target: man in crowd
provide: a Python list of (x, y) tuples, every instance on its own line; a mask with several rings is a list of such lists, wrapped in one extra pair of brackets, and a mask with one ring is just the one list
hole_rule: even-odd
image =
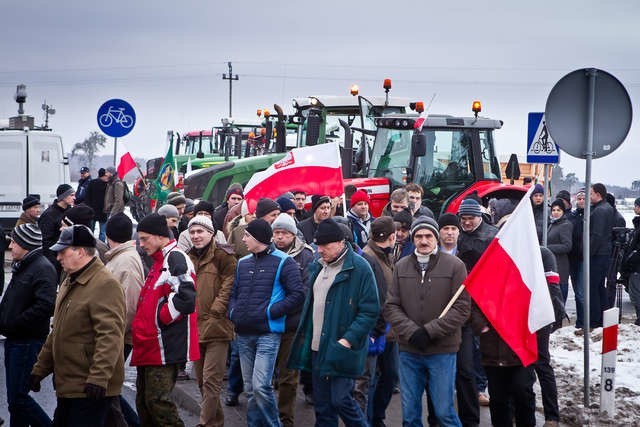
[(78, 204), (85, 202), (86, 193), (91, 177), (89, 167), (83, 166), (80, 170), (80, 178), (78, 182), (78, 186), (76, 192), (76, 200), (74, 201)]
[(105, 195), (104, 207), (103, 211), (108, 217), (120, 213), (124, 212), (125, 205), (124, 202), (124, 184), (120, 179), (115, 168), (113, 167), (108, 167), (105, 171), (105, 175), (108, 179), (108, 183)]
[(51, 425), (50, 418), (29, 394), (29, 380), (31, 371), (49, 331), (50, 319), (54, 310), (57, 282), (57, 275), (54, 267), (42, 254), (42, 237), (39, 229), (35, 224), (27, 223), (15, 227), (12, 233), (10, 247), (12, 258), (12, 276), (0, 305), (0, 334), (5, 335), (4, 349), (5, 377), (8, 407), (11, 418), (10, 423), (15, 426), (38, 425)]
[(132, 325), (133, 354), (130, 365), (137, 366), (136, 395), (136, 406), (142, 425), (183, 425), (171, 395), (181, 364), (199, 359), (198, 333), (196, 320), (196, 301), (195, 274), (192, 262), (185, 253), (178, 249), (175, 240), (169, 237), (170, 233), (165, 217), (153, 212), (140, 221), (137, 228), (140, 246), (154, 261), (141, 292), (136, 313)]
[(53, 421), (55, 426), (76, 426), (87, 425), (89, 419), (94, 426), (104, 426), (110, 407), (117, 404), (124, 378), (124, 364), (123, 351), (125, 316), (125, 298), (120, 285), (95, 255), (95, 239), (91, 231), (84, 225), (74, 225), (63, 230), (57, 243), (51, 247), (67, 275), (60, 286), (53, 318), (53, 327), (39, 355), (31, 374), (30, 389), (39, 392), (42, 379), (53, 373), (54, 385), (58, 399)]
[(57, 241), (60, 235), (60, 231), (61, 223), (67, 210), (74, 204), (75, 196), (75, 192), (71, 186), (67, 184), (61, 184), (57, 187), (56, 194), (56, 198), (53, 202), (42, 214), (38, 220), (38, 225), (42, 233), (43, 249), (43, 253), (55, 267), (59, 276), (62, 270), (62, 268), (56, 258), (56, 253), (50, 249)]
[(105, 197), (109, 179), (104, 168), (100, 168), (98, 171), (98, 178), (92, 179), (88, 185), (85, 199), (85, 203), (94, 210), (94, 216), (92, 225), (89, 229), (94, 230), (96, 221), (99, 225), (99, 240), (105, 243), (106, 239), (105, 229), (108, 216), (104, 211)]
[(390, 200), (383, 210), (383, 215), (392, 217), (397, 213), (404, 210), (409, 208), (409, 196), (407, 191), (403, 188), (397, 188), (392, 192), (390, 196)]
[(433, 403), (435, 415), (440, 426), (462, 426), (454, 408), (456, 353), (460, 346), (462, 326), (468, 318), (470, 311), (470, 298), (464, 291), (447, 312), (442, 312), (467, 276), (464, 264), (456, 257), (438, 250), (439, 226), (431, 217), (419, 217), (412, 224), (411, 235), (416, 248), (415, 253), (400, 260), (396, 265), (391, 286), (388, 293), (385, 315), (395, 332), (400, 336), (400, 383), (402, 402), (403, 424), (407, 426), (417, 426), (422, 424), (422, 397), (426, 385)]
[(574, 292), (576, 307), (576, 317), (575, 328), (582, 329), (584, 325), (584, 290), (583, 279), (584, 275), (583, 266), (583, 232), (584, 228), (583, 223), (584, 218), (585, 196), (585, 189), (580, 189), (576, 194), (576, 207), (568, 216), (569, 221), (573, 224), (572, 243), (572, 248), (569, 254), (570, 276), (572, 287)]
[(613, 229), (615, 220), (613, 207), (606, 200), (606, 187), (601, 183), (595, 183), (590, 190), (590, 201), (592, 205), (590, 220), (589, 240), (590, 246), (590, 303), (588, 308), (590, 316), (590, 328), (602, 327), (602, 312), (608, 308), (607, 291), (605, 287), (605, 281), (611, 257)]
[[(125, 316), (124, 345), (124, 360), (127, 360), (132, 350), (132, 323), (135, 315), (140, 294), (144, 281), (145, 274), (141, 259), (136, 249), (136, 243), (132, 238), (133, 227), (131, 219), (123, 212), (110, 217), (106, 225), (106, 235), (109, 249), (105, 254), (106, 263), (105, 267), (116, 279), (123, 289), (125, 297), (125, 305), (126, 309)], [(139, 425), (140, 422), (136, 413), (125, 399), (120, 397), (120, 404), (125, 420), (131, 425)]]
[(296, 208), (295, 217), (298, 223), (308, 218), (309, 213), (305, 210), (306, 196), (306, 192), (299, 190), (295, 190), (292, 192), (294, 196), (294, 201)]
[(295, 221), (295, 217), (296, 209), (294, 201), (286, 197), (279, 197), (276, 201), (280, 207), (280, 211), (281, 213), (285, 213), (291, 216)]
[(41, 209), (41, 205), (40, 201), (37, 197), (33, 196), (28, 196), (23, 199), (22, 208), (23, 212), (16, 223), (16, 227), (22, 224), (30, 223), (31, 224), (37, 224), (38, 218), (40, 217)]
[(220, 206), (216, 207), (213, 216), (213, 223), (217, 230), (223, 229), (225, 220), (225, 217), (230, 209), (239, 204), (244, 200), (244, 197), (242, 185), (238, 183), (233, 183), (228, 188), (225, 195), (225, 201)]
[(269, 223), (263, 219), (258, 218), (248, 223), (243, 240), (251, 254), (241, 259), (238, 264), (229, 305), (229, 316), (235, 326), (245, 391), (248, 399), (247, 408), (247, 425), (280, 425), (278, 411), (271, 383), (279, 347), (281, 334), (285, 332), (286, 318), (299, 310), (304, 300), (304, 291), (299, 267), (292, 258), (274, 247), (271, 242), (272, 229)]
[(184, 195), (178, 191), (174, 191), (176, 192), (171, 192), (167, 195), (166, 204), (174, 206), (177, 210), (179, 219), (182, 216), (186, 207), (186, 199)]
[(227, 315), (231, 291), (237, 262), (230, 246), (217, 244), (214, 239), (215, 229), (211, 219), (204, 215), (197, 215), (189, 221), (188, 230), (193, 245), (188, 254), (193, 263), (196, 271), (198, 316), (200, 359), (193, 363), (202, 398), (199, 424), (203, 426), (224, 426), (224, 415), (220, 400), (222, 386), (229, 343), (233, 337), (233, 326)]
[(635, 199), (634, 204), (634, 210), (635, 216), (632, 221), (634, 226), (634, 230), (632, 238), (628, 248), (625, 254), (622, 266), (622, 270), (624, 274), (628, 279), (627, 290), (636, 313), (636, 317), (635, 324), (640, 326), (640, 197)]
[(347, 214), (347, 218), (350, 220), (355, 242), (360, 248), (364, 248), (367, 243), (371, 229), (371, 222), (374, 220), (369, 211), (370, 199), (368, 193), (364, 190), (358, 190), (352, 195), (350, 200), (351, 206)]
[(413, 219), (408, 210), (403, 210), (393, 215), (393, 219), (396, 226), (396, 244), (393, 252), (395, 261), (400, 259), (413, 253), (415, 247), (410, 237), (410, 230)]
[(346, 425), (366, 425), (366, 418), (353, 397), (354, 379), (362, 375), (368, 350), (369, 332), (374, 326), (380, 310), (375, 282), (371, 268), (365, 260), (355, 254), (345, 242), (344, 232), (332, 218), (320, 222), (317, 228), (316, 239), (320, 259), (314, 262), (310, 268), (310, 287), (301, 316), (301, 321), (292, 348), (289, 364), (290, 368), (311, 371), (313, 376), (313, 396), (317, 425), (337, 425), (339, 416)]
[(298, 228), (300, 229), (304, 236), (306, 243), (311, 244), (313, 243), (315, 234), (319, 223), (324, 220), (330, 217), (332, 208), (331, 199), (327, 196), (312, 195), (312, 202), (311, 211), (308, 218), (298, 223)]
[(256, 218), (265, 220), (270, 226), (275, 220), (281, 212), (279, 204), (273, 200), (268, 198), (261, 198), (258, 202), (255, 210), (255, 214)]
[(427, 216), (435, 219), (434, 215), (431, 209), (427, 207), (422, 205), (422, 200), (424, 193), (423, 187), (415, 183), (409, 183), (404, 187), (407, 192), (409, 201), (409, 207), (410, 211), (414, 218), (421, 216)]
[[(276, 367), (278, 374), (278, 407), (280, 419), (284, 427), (290, 427), (294, 426), (295, 403), (298, 379), (298, 371), (286, 368), (293, 340), (300, 318), (300, 310), (287, 317), (285, 324), (285, 331), (282, 335), (276, 363)], [(314, 253), (312, 248), (296, 235), (298, 231), (294, 218), (288, 214), (282, 212), (272, 224), (274, 246), (293, 258), (300, 269), (303, 289), (305, 296), (308, 290), (309, 271), (308, 266), (314, 261)]]
[(457, 215), (450, 213), (443, 213), (438, 220), (440, 238), (439, 245), (441, 250), (452, 255), (457, 255), (457, 248), (458, 238), (460, 234), (460, 220)]
[(170, 204), (165, 204), (158, 209), (157, 213), (165, 217), (167, 222), (167, 226), (168, 226), (171, 233), (170, 237), (171, 237), (177, 240), (179, 236), (178, 229), (178, 225), (180, 217), (179, 210), (174, 205)]

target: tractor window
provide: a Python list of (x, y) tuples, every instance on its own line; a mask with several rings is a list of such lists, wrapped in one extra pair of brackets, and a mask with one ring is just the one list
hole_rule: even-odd
[(460, 130), (427, 130), (426, 134), (427, 138), (427, 152), (425, 156), (417, 159), (415, 169), (414, 180), (423, 186), (425, 192), (424, 201), (435, 213), (439, 213), (443, 204), (452, 196), (461, 191), (475, 181), (473, 174), (472, 155), (472, 139), (470, 131)]
[(385, 177), (391, 180), (392, 187), (406, 184), (406, 170), (409, 164), (409, 158), (411, 154), (411, 138), (414, 130), (402, 130), (383, 128), (379, 128), (376, 136), (376, 140), (371, 157), (369, 177)]
[(499, 180), (501, 175), (499, 165), (493, 149), (493, 144), (491, 140), (491, 133), (488, 131), (479, 131), (480, 146), (482, 151), (482, 160), (484, 176), (485, 179), (492, 179)]

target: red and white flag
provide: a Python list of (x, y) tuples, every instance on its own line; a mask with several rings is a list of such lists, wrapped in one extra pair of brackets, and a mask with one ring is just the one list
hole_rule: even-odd
[(474, 267), (465, 281), (467, 291), (482, 311), (492, 326), (526, 366), (536, 361), (538, 354), (536, 331), (554, 321), (554, 313), (543, 266), (530, 199), (531, 187)]
[(119, 179), (123, 179), (126, 174), (137, 166), (131, 154), (121, 142), (119, 147), (122, 147), (125, 151), (120, 158), (120, 162), (117, 166), (117, 171)]
[(340, 196), (344, 192), (341, 162), (338, 145), (334, 143), (325, 143), (320, 145), (296, 148), (286, 153), (285, 157), (272, 165), (268, 169), (254, 174), (244, 189), (244, 194), (249, 212), (254, 212), (259, 199), (264, 197), (273, 199), (288, 191), (295, 190), (300, 190), (312, 195), (326, 195), (332, 197)]

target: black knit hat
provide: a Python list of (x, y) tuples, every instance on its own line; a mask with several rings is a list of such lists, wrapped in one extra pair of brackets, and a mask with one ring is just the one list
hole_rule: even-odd
[(345, 234), (343, 230), (336, 221), (334, 221), (331, 217), (322, 221), (318, 225), (317, 230), (315, 234), (315, 241), (318, 245), (322, 245), (330, 243), (335, 242), (343, 241), (345, 238)]
[(72, 225), (79, 224), (84, 225), (88, 227), (93, 220), (94, 214), (94, 210), (90, 207), (83, 204), (80, 204), (66, 211), (65, 216), (65, 222), (68, 225)]
[(271, 199), (265, 198), (261, 198), (258, 202), (256, 207), (255, 214), (257, 218), (261, 218), (273, 211), (276, 210), (280, 213), (280, 205)]
[(114, 242), (123, 243), (131, 240), (132, 236), (133, 227), (131, 219), (125, 213), (118, 213), (109, 218), (106, 225), (106, 236)]
[(27, 197), (23, 199), (22, 207), (23, 211), (25, 211), (30, 208), (34, 206), (39, 205), (41, 204), (39, 198), (38, 198), (34, 196), (27, 196)]
[(259, 242), (266, 245), (270, 245), (272, 237), (272, 229), (270, 225), (264, 219), (258, 218), (252, 221), (247, 225), (246, 232)]
[(444, 213), (439, 217), (438, 222), (439, 229), (441, 229), (446, 226), (454, 226), (458, 228), (460, 228), (460, 221), (458, 216), (454, 214), (450, 213), (446, 212), (448, 213)]
[(99, 168), (98, 171), (98, 177), (102, 177), (105, 176), (106, 172), (105, 168)]
[(213, 216), (214, 208), (213, 204), (209, 202), (205, 201), (200, 201), (199, 203), (195, 205), (193, 212), (196, 214), (201, 211), (206, 212)]
[(559, 191), (556, 197), (557, 199), (561, 199), (565, 201), (570, 204), (571, 204), (571, 198), (570, 193), (566, 190), (562, 190), (560, 191)]
[(74, 193), (73, 187), (72, 187), (68, 184), (61, 184), (57, 187), (56, 192), (56, 196), (57, 200), (61, 200), (65, 198)]
[(315, 212), (321, 204), (326, 203), (330, 203), (331, 199), (327, 196), (313, 195), (311, 198), (312, 204), (311, 209), (311, 213), (315, 213)]
[(409, 211), (405, 209), (394, 214), (393, 217), (394, 222), (398, 223), (400, 226), (406, 230), (410, 230), (411, 228), (411, 224), (413, 220), (413, 217)]
[(138, 224), (137, 229), (138, 232), (143, 232), (154, 235), (165, 237), (171, 237), (172, 235), (167, 224), (165, 216), (156, 213), (152, 213), (143, 218)]
[(13, 229), (11, 237), (14, 242), (24, 249), (30, 251), (42, 247), (42, 235), (40, 230), (36, 224), (26, 223), (18, 226)]

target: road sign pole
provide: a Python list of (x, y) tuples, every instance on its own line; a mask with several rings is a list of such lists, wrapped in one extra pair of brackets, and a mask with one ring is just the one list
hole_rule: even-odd
[(117, 137), (114, 137), (114, 152), (113, 159), (114, 167), (117, 167)]
[(548, 191), (549, 187), (550, 189), (549, 176), (549, 164), (545, 162), (544, 167), (544, 188), (543, 211), (543, 217), (542, 240), (542, 245), (546, 247), (547, 246), (548, 230), (549, 208), (548, 203), (549, 198)]
[(585, 198), (583, 238), (584, 298), (583, 310), (584, 314), (583, 334), (584, 342), (584, 402), (585, 414), (588, 409), (590, 400), (589, 379), (589, 353), (590, 331), (590, 291), (591, 287), (590, 278), (590, 221), (591, 205), (590, 200), (591, 178), (593, 155), (594, 133), (595, 103), (595, 93), (597, 69), (588, 69), (587, 73), (589, 80), (589, 85), (587, 101), (588, 105), (587, 130), (587, 143), (585, 155), (586, 162), (585, 179)]

